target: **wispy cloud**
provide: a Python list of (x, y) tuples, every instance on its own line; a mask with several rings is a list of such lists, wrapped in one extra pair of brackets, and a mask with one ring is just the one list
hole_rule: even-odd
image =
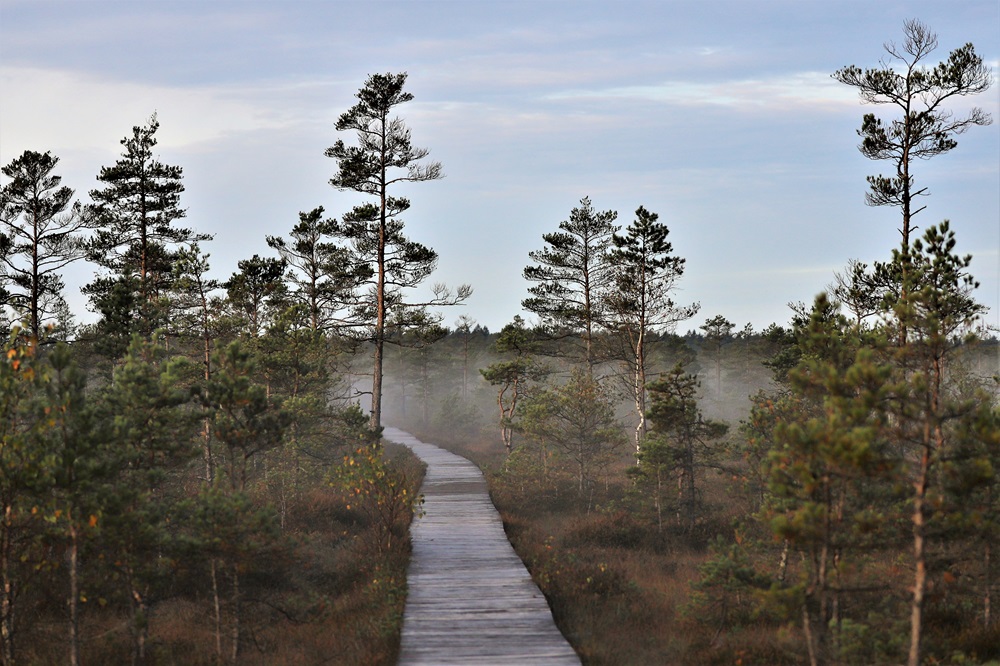
[(5, 157), (25, 149), (88, 149), (100, 144), (115, 150), (118, 141), (134, 125), (142, 124), (154, 111), (169, 130), (158, 136), (161, 148), (187, 147), (235, 133), (265, 129), (274, 129), (316, 119), (311, 105), (300, 103), (305, 99), (329, 95), (330, 82), (308, 81), (250, 87), (168, 86), (127, 82), (63, 70), (6, 66), (0, 68), (0, 96), (5, 100), (0, 132), (0, 143)]
[(786, 108), (790, 105), (829, 108), (842, 108), (848, 104), (857, 104), (856, 94), (851, 90), (833, 81), (827, 72), (803, 72), (769, 78), (723, 81), (707, 83), (676, 80), (652, 85), (630, 86), (588, 90), (569, 90), (553, 94), (548, 97), (554, 100), (577, 99), (637, 99), (681, 106), (707, 106), (740, 107), (751, 109), (774, 108)]

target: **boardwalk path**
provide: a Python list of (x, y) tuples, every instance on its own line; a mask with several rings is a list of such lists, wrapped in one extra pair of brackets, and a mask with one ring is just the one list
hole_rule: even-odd
[(413, 552), (408, 575), (408, 596), (404, 613), (400, 665), (407, 666), (422, 664), (580, 664), (579, 658), (555, 626), (549, 606), (506, 538), (500, 519), (488, 496), (485, 480), (477, 467), (467, 460), (391, 427), (385, 429), (385, 439), (410, 447), (428, 466), (421, 492), (425, 495), (424, 516), (414, 521), (412, 530)]

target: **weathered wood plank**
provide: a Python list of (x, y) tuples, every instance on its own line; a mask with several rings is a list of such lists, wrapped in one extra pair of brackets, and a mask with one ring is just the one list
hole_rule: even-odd
[(467, 460), (431, 444), (427, 444), (398, 429), (386, 428), (385, 438), (407, 446), (428, 465), (421, 492), (424, 496), (423, 516), (415, 521), (412, 528), (413, 552), (408, 574), (408, 596), (404, 613), (400, 664), (407, 666), (431, 664), (580, 664), (579, 658), (556, 627), (546, 601), (508, 541), (500, 519), (489, 498), (486, 483), (479, 469)]

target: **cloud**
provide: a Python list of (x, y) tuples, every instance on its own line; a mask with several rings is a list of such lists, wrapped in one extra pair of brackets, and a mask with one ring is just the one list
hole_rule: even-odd
[(319, 121), (319, 115), (311, 112), (312, 106), (300, 102), (328, 93), (330, 82), (308, 81), (256, 86), (172, 86), (130, 83), (66, 70), (5, 66), (0, 68), (0, 96), (5, 100), (3, 118), (0, 128), (0, 143), (6, 160), (24, 150), (89, 150), (101, 145), (113, 152), (132, 126), (142, 124), (156, 111), (165, 129), (157, 137), (161, 148), (178, 149), (216, 140), (235, 133), (281, 128), (300, 123)]
[(801, 72), (767, 78), (705, 82), (676, 80), (650, 85), (630, 86), (588, 90), (570, 90), (552, 94), (549, 98), (555, 100), (567, 100), (630, 99), (657, 102), (679, 106), (710, 106), (758, 110), (765, 109), (786, 109), (790, 106), (835, 109), (858, 104), (854, 91), (832, 80), (828, 72)]

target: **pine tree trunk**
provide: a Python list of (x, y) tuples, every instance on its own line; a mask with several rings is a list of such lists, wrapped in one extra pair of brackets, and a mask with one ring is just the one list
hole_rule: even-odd
[[(373, 357), (373, 373), (372, 396), (372, 404), (370, 426), (373, 430), (377, 430), (381, 424), (382, 398), (383, 375), (384, 333), (381, 320), (377, 328)], [(381, 304), (378, 310), (382, 311)]]
[(983, 600), (984, 628), (988, 630), (991, 626), (992, 621), (991, 614), (992, 585), (991, 558), (991, 541), (988, 537), (985, 544), (984, 561), (984, 582), (985, 588)]
[(145, 649), (148, 636), (148, 607), (142, 592), (133, 585), (131, 590), (132, 602), (132, 607), (133, 655), (132, 660), (133, 666), (138, 666), (145, 663)]
[(240, 649), (241, 635), (241, 622), (240, 590), (238, 569), (234, 563), (232, 570), (232, 582), (233, 586), (232, 605), (232, 616), (233, 614), (231, 638), (232, 636), (231, 652), (232, 662), (237, 664)]
[(10, 666), (14, 666), (14, 610), (15, 606), (14, 597), (16, 590), (11, 568), (11, 560), (13, 556), (12, 536), (11, 532), (12, 522), (12, 508), (9, 504), (5, 507), (2, 528), (0, 532), (0, 585), (2, 585), (0, 603), (0, 644), (2, 648), (0, 655), (2, 663)]
[(802, 608), (803, 618), (803, 631), (805, 635), (809, 659), (810, 666), (820, 666), (821, 662), (818, 657), (815, 644), (815, 640), (811, 625), (810, 612), (807, 602)]
[(76, 527), (72, 520), (72, 514), (70, 514), (70, 540), (69, 549), (67, 554), (69, 579), (69, 622), (68, 626), (69, 640), (69, 666), (79, 666), (79, 639), (78, 635), (79, 627), (78, 613), (79, 601), (78, 566), (78, 535)]
[(662, 508), (662, 466), (658, 464), (656, 468), (656, 483), (655, 508), (657, 513), (658, 527), (658, 533), (662, 533), (663, 529)]
[(828, 572), (828, 560), (829, 554), (828, 547), (825, 543), (820, 549), (818, 556), (814, 562), (815, 570), (812, 588), (807, 590), (805, 607), (810, 618), (809, 638), (811, 663), (819, 665), (829, 663), (829, 627)]
[(914, 498), (912, 519), (913, 527), (913, 554), (915, 571), (911, 604), (911, 634), (907, 666), (919, 666), (921, 660), (922, 621), (927, 579), (924, 506), (928, 481), (930, 462), (930, 451), (926, 448), (922, 455), (920, 473), (916, 483), (916, 493)]
[(205, 482), (210, 485), (214, 482), (214, 465), (212, 457), (211, 442), (211, 420), (207, 418), (203, 420), (202, 437), (203, 458), (205, 474)]
[[(386, 319), (386, 245), (387, 239), (386, 220), (387, 214), (386, 171), (385, 162), (383, 157), (380, 190), (380, 209), (379, 232), (377, 255), (376, 316), (374, 343), (372, 404), (371, 425), (372, 429), (377, 431), (381, 424), (384, 346)], [(384, 132), (385, 124), (383, 121), (383, 142), (385, 139)]]
[(468, 390), (469, 352), (469, 333), (466, 329), (463, 342), (463, 368), (462, 391), (462, 398), (464, 402), (467, 398)]
[(786, 577), (790, 544), (789, 540), (786, 538), (783, 542), (783, 546), (779, 560), (778, 571), (778, 581), (782, 583), (784, 582)]
[(913, 553), (915, 571), (911, 607), (911, 633), (908, 660), (908, 666), (919, 666), (921, 659), (922, 626), (928, 574), (927, 570), (926, 499), (931, 480), (931, 469), (935, 456), (943, 453), (945, 442), (944, 433), (938, 419), (941, 408), (940, 404), (943, 373), (941, 358), (935, 356), (932, 360), (929, 387), (929, 401), (924, 418), (920, 467), (916, 481), (912, 515), (914, 542)]
[[(39, 264), (38, 240), (32, 243), (32, 266), (30, 302), (30, 328), (33, 341), (32, 344), (38, 344), (40, 340), (40, 330), (41, 330), (39, 301), (40, 279), (38, 268)], [(35, 227), (34, 238), (37, 239), (39, 235), (37, 228), (38, 218), (37, 213), (34, 217)]]
[(221, 602), (218, 583), (218, 563), (216, 559), (212, 557), (210, 567), (212, 587), (213, 604), (215, 631), (215, 640), (217, 661), (221, 663), (223, 658), (222, 641), (222, 625)]
[(685, 447), (684, 452), (685, 494), (686, 525), (685, 528), (688, 533), (693, 532), (695, 521), (696, 495), (693, 442), (693, 436), (689, 434), (687, 436), (688, 440)]
[[(214, 481), (214, 465), (212, 457), (211, 444), (211, 418), (205, 417), (203, 425), (203, 452), (205, 467), (205, 474), (206, 482), (210, 484)], [(211, 379), (211, 339), (208, 333), (207, 309), (208, 307), (206, 299), (202, 297), (202, 311), (203, 315), (202, 324), (205, 334), (203, 337), (203, 361), (204, 371), (203, 375), (206, 383)]]

